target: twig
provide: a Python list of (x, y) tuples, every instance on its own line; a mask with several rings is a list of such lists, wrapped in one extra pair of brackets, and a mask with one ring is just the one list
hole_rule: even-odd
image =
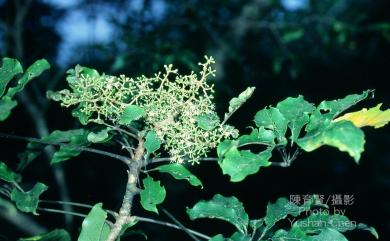
[(49, 208), (42, 208), (38, 207), (37, 209), (38, 211), (42, 211), (54, 213), (68, 214), (73, 216), (84, 217), (84, 219), (87, 215), (86, 214), (82, 214), (77, 212), (73, 212), (55, 209)]
[(132, 133), (127, 131), (123, 129), (116, 126), (114, 126), (103, 122), (100, 124), (102, 124), (113, 129), (123, 133), (132, 137), (136, 139), (138, 139), (138, 131), (136, 129), (129, 127), (130, 130), (134, 132)]
[[(166, 158), (156, 158), (150, 159), (148, 160), (148, 164), (151, 164), (163, 162), (170, 162), (173, 160), (169, 157), (164, 157)], [(203, 161), (216, 161), (220, 160), (217, 158), (212, 157), (208, 158), (200, 158), (196, 160)], [(190, 159), (189, 158), (183, 158), (185, 162), (186, 161)]]
[(180, 222), (171, 214), (165, 209), (161, 207), (159, 208), (174, 222), (184, 231), (193, 239), (196, 241), (198, 241), (200, 240), (193, 235), (195, 234), (193, 234), (187, 230), (187, 228)]
[(89, 152), (106, 156), (122, 161), (124, 164), (129, 165), (130, 161), (128, 157), (109, 152), (97, 149), (87, 147), (83, 147), (75, 145), (58, 142), (45, 141), (37, 138), (28, 137), (24, 137), (15, 135), (2, 133), (0, 131), (0, 137), (5, 138), (34, 142), (40, 143), (48, 145), (61, 146), (68, 147), (77, 150), (82, 151)]
[[(63, 201), (51, 200), (41, 200), (38, 202), (42, 203), (53, 204), (65, 204), (78, 207), (91, 208), (89, 209), (93, 208), (93, 205), (86, 204), (82, 203), (74, 202)], [(105, 209), (104, 210), (111, 215), (116, 218), (118, 215), (117, 213), (111, 210)]]
[(20, 186), (17, 182), (12, 182), (12, 183), (20, 192), (24, 193), (25, 192)]
[[(42, 211), (54, 213), (58, 213), (70, 215), (79, 217), (83, 217), (84, 218), (88, 216), (85, 214), (80, 213), (76, 212), (71, 212), (62, 210), (47, 208), (39, 208), (38, 206), (37, 210)], [(104, 221), (111, 227), (113, 226), (113, 223), (111, 221), (107, 220)]]
[[(152, 223), (169, 227), (180, 230), (181, 230), (184, 228), (179, 226), (168, 222), (156, 220), (154, 219), (141, 217), (137, 216), (133, 216), (135, 219), (141, 222), (145, 222)], [(204, 239), (209, 240), (211, 237), (188, 228), (183, 227), (185, 228), (184, 229), (192, 234)]]
[[(155, 158), (147, 160), (148, 164), (152, 164), (164, 162), (170, 162), (172, 161), (170, 157), (165, 157), (163, 158)], [(199, 158), (198, 161), (207, 162), (216, 162), (220, 159), (219, 158), (213, 157), (208, 157), (204, 158)], [(287, 162), (273, 162), (272, 161), (271, 166), (285, 167), (289, 166), (285, 163)], [(188, 158), (184, 158), (184, 161), (189, 160)], [(150, 171), (154, 171), (154, 169), (150, 169), (152, 170), (147, 170)]]

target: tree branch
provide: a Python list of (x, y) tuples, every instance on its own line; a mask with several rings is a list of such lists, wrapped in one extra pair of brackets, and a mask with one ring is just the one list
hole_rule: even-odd
[(82, 147), (75, 145), (65, 143), (57, 142), (46, 141), (36, 138), (28, 137), (24, 137), (10, 134), (2, 133), (0, 131), (0, 137), (3, 138), (7, 138), (16, 140), (20, 140), (34, 142), (40, 143), (48, 145), (61, 146), (68, 147), (76, 150), (93, 153), (113, 158), (121, 161), (128, 166), (131, 160), (128, 157), (109, 152), (97, 149), (86, 147)]
[(200, 240), (193, 235), (195, 234), (193, 234), (187, 230), (187, 228), (181, 223), (170, 213), (165, 209), (161, 207), (160, 207), (163, 212), (174, 222), (194, 240), (197, 241), (198, 241)]
[(119, 211), (119, 215), (118, 215), (114, 224), (106, 241), (115, 241), (118, 237), (120, 233), (123, 226), (128, 223), (131, 219), (131, 212), (132, 204), (134, 197), (139, 193), (139, 189), (137, 186), (138, 182), (138, 178), (140, 173), (141, 168), (144, 164), (143, 160), (143, 156), (145, 152), (144, 144), (144, 140), (140, 137), (138, 137), (138, 146), (135, 151), (134, 155), (134, 159), (129, 163), (128, 177), (125, 194), (123, 198), (122, 205)]
[(188, 228), (179, 226), (168, 222), (156, 220), (154, 219), (142, 217), (136, 216), (132, 216), (136, 219), (135, 220), (142, 222), (152, 223), (165, 226), (179, 230), (183, 230), (184, 229), (188, 232), (201, 238), (203, 238), (207, 240), (208, 240), (212, 237), (210, 237), (206, 235)]
[[(86, 204), (82, 203), (74, 202), (63, 201), (51, 200), (39, 200), (40, 203), (55, 204), (62, 204), (71, 205), (71, 206), (87, 208), (92, 209), (93, 207), (93, 205)], [(111, 215), (112, 215), (115, 219), (118, 215), (119, 214), (111, 210), (105, 209), (103, 210), (107, 212), (107, 213)]]
[[(57, 213), (69, 215), (80, 217), (82, 217), (84, 218), (88, 216), (85, 214), (80, 213), (76, 212), (72, 212), (61, 210), (49, 208), (39, 208), (38, 206), (37, 210), (42, 211), (54, 213)], [(105, 221), (108, 225), (112, 227), (113, 225), (113, 223), (108, 220), (105, 220)]]
[[(169, 157), (166, 157), (162, 158), (155, 158), (147, 160), (148, 165), (149, 164), (152, 164), (164, 162), (170, 162), (173, 160)], [(220, 159), (219, 158), (213, 157), (208, 157), (204, 158), (199, 158), (198, 161), (205, 162), (216, 162)], [(288, 165), (284, 162), (273, 162), (272, 161), (271, 166), (286, 167), (290, 166)], [(184, 161), (190, 160), (188, 158), (184, 158)]]

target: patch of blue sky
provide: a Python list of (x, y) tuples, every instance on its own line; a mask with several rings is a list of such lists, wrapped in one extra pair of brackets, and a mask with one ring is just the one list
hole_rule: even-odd
[(306, 9), (309, 5), (309, 0), (281, 0), (281, 3), (284, 8), (289, 11), (296, 11)]

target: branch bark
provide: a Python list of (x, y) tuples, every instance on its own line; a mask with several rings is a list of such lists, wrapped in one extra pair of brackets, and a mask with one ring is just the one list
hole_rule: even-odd
[(144, 164), (143, 156), (145, 152), (144, 144), (144, 140), (140, 137), (138, 139), (138, 146), (135, 151), (134, 155), (134, 159), (130, 162), (128, 172), (128, 177), (125, 194), (123, 199), (121, 208), (120, 208), (118, 217), (117, 217), (115, 222), (106, 241), (115, 241), (118, 237), (120, 233), (123, 226), (132, 220), (131, 212), (132, 204), (134, 197), (139, 194), (138, 181), (141, 168)]

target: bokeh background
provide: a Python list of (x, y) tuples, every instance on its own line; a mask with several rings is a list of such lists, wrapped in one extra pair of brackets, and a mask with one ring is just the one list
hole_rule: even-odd
[[(88, 66), (109, 74), (150, 75), (161, 69), (163, 64), (174, 63), (183, 73), (195, 69), (206, 53), (216, 59), (217, 76), (214, 80), (218, 113), (224, 114), (230, 99), (249, 86), (257, 86), (255, 94), (230, 120), (244, 134), (258, 110), (291, 96), (304, 95), (307, 100), (318, 104), (321, 100), (339, 98), (368, 89), (376, 89), (374, 100), (368, 100), (354, 109), (373, 106), (377, 103), (384, 103), (385, 109), (390, 107), (389, 89), (390, 53), (390, 1), (386, 0), (209, 0), (115, 0), (0, 0), (0, 55), (18, 58), (25, 68), (38, 58), (46, 58), (52, 65), (52, 69), (30, 84), (19, 98), (20, 105), (6, 122), (0, 124), (0, 131), (25, 136), (39, 137), (57, 129), (64, 130), (79, 127), (78, 121), (71, 117), (70, 112), (45, 98), (45, 91), (66, 88), (65, 71), (77, 64)], [(290, 168), (269, 167), (239, 183), (229, 183), (227, 176), (223, 176), (217, 164), (208, 162), (191, 168), (204, 183), (205, 189), (192, 188), (185, 182), (178, 182), (167, 176), (158, 176), (167, 188), (168, 197), (162, 205), (187, 226), (212, 236), (219, 233), (230, 235), (234, 228), (218, 220), (189, 221), (185, 213), (185, 206), (192, 206), (198, 199), (209, 199), (216, 193), (236, 196), (243, 202), (251, 218), (258, 218), (264, 215), (267, 202), (274, 202), (279, 196), (301, 195), (317, 193), (328, 195), (337, 194), (354, 195), (354, 205), (341, 207), (349, 218), (377, 227), (381, 240), (390, 240), (390, 142), (389, 127), (379, 129), (365, 128), (367, 141), (360, 165), (356, 165), (348, 155), (331, 148), (324, 147), (313, 153), (303, 153)], [(54, 167), (50, 166), (44, 154), (26, 170), (24, 177), (26, 188), (38, 181), (48, 184), (50, 189), (42, 196), (46, 199), (57, 200), (63, 199), (92, 204), (103, 202), (105, 208), (117, 210), (121, 202), (126, 174), (122, 166), (114, 161), (94, 155), (83, 154), (76, 158)], [(66, 228), (76, 239), (82, 219), (45, 212), (36, 217), (10, 212), (0, 206), (0, 240), (16, 240), (47, 229)], [(150, 240), (191, 240), (185, 233), (160, 226), (138, 223), (136, 229), (145, 231)], [(0, 139), (1, 159), (14, 168), (18, 161), (17, 153), (23, 151), (26, 143)], [(349, 240), (376, 240), (365, 232), (347, 233)], [(136, 206), (134, 212), (140, 216), (151, 216)], [(133, 235), (122, 240), (143, 240), (142, 235)], [(157, 218), (170, 221), (163, 213)], [(279, 161), (276, 154), (272, 160)]]

